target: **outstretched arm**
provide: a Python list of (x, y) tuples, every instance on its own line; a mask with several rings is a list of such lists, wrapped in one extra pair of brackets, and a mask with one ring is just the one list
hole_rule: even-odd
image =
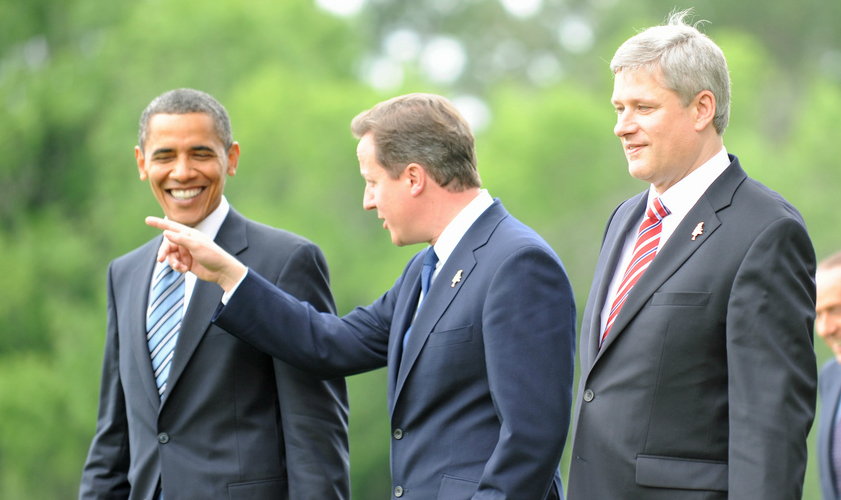
[(158, 262), (168, 261), (171, 268), (176, 271), (182, 273), (189, 271), (202, 280), (219, 284), (228, 293), (242, 278), (247, 270), (246, 266), (216, 244), (208, 237), (197, 230), (172, 221), (150, 216), (145, 221), (148, 225), (164, 230), (165, 239), (158, 252)]

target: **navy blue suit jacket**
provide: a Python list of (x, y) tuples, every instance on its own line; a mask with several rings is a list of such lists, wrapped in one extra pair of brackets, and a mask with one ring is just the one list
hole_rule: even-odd
[(840, 498), (835, 489), (834, 473), (832, 469), (831, 444), (834, 419), (841, 395), (841, 365), (833, 358), (825, 364), (821, 370), (819, 378), (819, 395), (821, 403), (821, 408), (819, 419), (817, 441), (817, 448), (820, 482), (824, 500), (836, 500)]
[[(197, 280), (184, 316), (163, 401), (157, 394), (146, 339), (145, 321), (152, 273), (162, 236), (111, 262), (108, 273), (108, 317), (97, 427), (82, 476), (79, 500), (153, 500), (157, 486), (162, 484), (167, 499), (235, 500), (324, 499), (344, 500), (350, 497), (347, 427), (347, 394), (344, 380), (321, 381), (250, 346), (210, 323), (223, 291), (215, 284)], [(231, 208), (214, 241), (271, 280), (325, 312), (334, 310), (324, 258), (317, 246), (297, 235), (250, 221)]]
[(559, 258), (535, 232), (510, 216), (497, 199), (474, 223), (442, 267), (417, 315), (404, 353), (401, 341), (416, 309), (424, 249), (411, 259), (394, 286), (368, 307), (357, 308), (343, 318), (320, 313), (282, 292), (251, 271), (214, 321), (222, 328), (291, 364), (326, 377), (348, 375), (388, 366), (388, 406), (391, 422), (392, 498), (427, 500), (505, 499), (532, 500), (563, 497), (558, 466), (567, 434), (570, 412), (576, 314), (571, 287)]

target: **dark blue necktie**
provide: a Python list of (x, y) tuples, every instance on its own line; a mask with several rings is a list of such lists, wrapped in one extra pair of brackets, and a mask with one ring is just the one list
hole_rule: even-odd
[[(420, 304), (425, 298), (429, 290), (436, 265), (438, 261), (438, 257), (434, 250), (434, 247), (430, 246), (427, 250), (423, 262), (423, 266), (421, 276), (421, 286), (422, 290), (420, 302), (417, 308), (420, 308)], [(403, 343), (404, 350), (411, 331), (411, 325), (404, 334)]]

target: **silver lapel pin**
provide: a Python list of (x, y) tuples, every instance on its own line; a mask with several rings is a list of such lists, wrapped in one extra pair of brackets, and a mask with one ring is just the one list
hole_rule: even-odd
[(451, 288), (454, 288), (456, 284), (460, 282), (461, 280), (463, 270), (459, 269), (457, 272), (454, 276), (452, 280)]

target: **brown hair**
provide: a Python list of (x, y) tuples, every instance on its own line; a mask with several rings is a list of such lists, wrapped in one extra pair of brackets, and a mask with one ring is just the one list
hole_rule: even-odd
[(459, 192), (468, 188), (481, 186), (474, 147), (474, 138), (468, 124), (450, 101), (438, 95), (417, 93), (399, 96), (380, 103), (356, 116), (351, 123), (351, 131), (358, 140), (368, 133), (372, 133), (378, 161), (392, 178), (397, 178), (410, 163), (419, 163), (439, 185), (453, 192)]

